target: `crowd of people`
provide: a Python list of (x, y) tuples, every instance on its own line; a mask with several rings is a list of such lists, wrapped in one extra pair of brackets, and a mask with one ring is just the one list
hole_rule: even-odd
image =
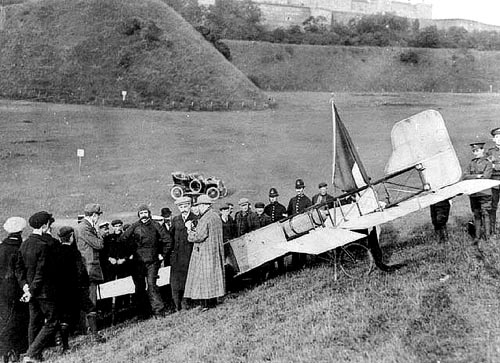
[[(227, 259), (231, 258), (229, 240), (307, 209), (314, 203), (334, 203), (326, 183), (319, 184), (319, 193), (311, 200), (304, 193), (305, 183), (299, 178), (295, 184), (296, 195), (289, 201), (288, 208), (278, 202), (279, 193), (275, 187), (269, 190), (269, 203), (257, 202), (252, 206), (248, 198), (241, 198), (238, 202), (239, 210), (233, 215), (234, 207), (232, 203), (223, 204), (217, 212), (213, 207), (213, 200), (204, 194), (196, 197), (184, 196), (174, 202), (180, 214), (174, 216), (169, 208), (161, 209), (160, 217), (156, 218), (147, 205), (139, 206), (137, 213), (138, 220), (128, 225), (118, 219), (108, 222), (99, 221), (103, 212), (99, 204), (87, 204), (75, 227), (69, 226), (54, 227), (55, 217), (45, 210), (34, 214), (27, 221), (21, 217), (9, 217), (3, 226), (8, 235), (0, 245), (0, 317), (5, 324), (0, 328), (0, 354), (4, 362), (18, 361), (24, 352), (23, 362), (38, 362), (42, 360), (44, 348), (55, 343), (63, 352), (69, 349), (69, 335), (82, 325), (93, 341), (100, 342), (105, 340), (98, 330), (98, 284), (128, 276), (132, 277), (135, 287), (131, 305), (140, 318), (164, 316), (171, 312), (157, 285), (158, 273), (161, 266), (170, 266), (170, 293), (173, 309), (177, 311), (198, 306), (201, 312), (216, 306), (218, 299), (227, 293)], [(130, 296), (119, 296), (116, 301), (117, 305), (130, 303)], [(23, 241), (22, 235), (28, 225), (32, 228), (31, 234)], [(278, 271), (284, 271), (284, 260), (278, 259)]]

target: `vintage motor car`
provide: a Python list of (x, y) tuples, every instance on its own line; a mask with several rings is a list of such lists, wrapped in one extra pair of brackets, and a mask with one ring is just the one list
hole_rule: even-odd
[(173, 184), (171, 188), (170, 193), (173, 199), (177, 199), (185, 195), (194, 195), (205, 194), (213, 200), (216, 200), (227, 196), (227, 189), (225, 186), (223, 181), (215, 177), (211, 176), (206, 178), (199, 173), (195, 172), (191, 173), (179, 172), (173, 172), (172, 174)]

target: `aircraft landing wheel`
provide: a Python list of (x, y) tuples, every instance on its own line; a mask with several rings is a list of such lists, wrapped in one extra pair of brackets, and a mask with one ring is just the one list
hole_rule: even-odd
[(172, 187), (170, 193), (173, 199), (175, 199), (175, 200), (180, 198), (184, 195), (184, 191), (183, 188), (177, 185), (176, 185)]
[(214, 201), (218, 199), (220, 195), (220, 193), (217, 187), (211, 187), (206, 191), (206, 195), (211, 199), (214, 200)]
[(372, 271), (374, 267), (374, 259), (369, 249), (363, 245), (358, 243), (351, 243), (340, 248), (339, 259), (339, 264), (341, 269), (348, 277), (355, 278), (362, 278), (368, 276)]

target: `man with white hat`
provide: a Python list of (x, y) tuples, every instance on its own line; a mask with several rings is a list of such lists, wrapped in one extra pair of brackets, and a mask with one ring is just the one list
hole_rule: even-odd
[(25, 219), (20, 217), (9, 217), (3, 226), (8, 235), (0, 244), (0, 321), (4, 322), (3, 326), (0, 330), (0, 360), (7, 361), (17, 361), (19, 354), (25, 351), (28, 346), (27, 333), (28, 335), (28, 310), (26, 305), (19, 301), (23, 293), (17, 281), (15, 273), (18, 256), (18, 252), (22, 242), (22, 232), (25, 228), (27, 223)]
[(169, 251), (169, 255), (171, 268), (170, 275), (170, 282), (173, 302), (177, 311), (188, 308), (187, 302), (184, 298), (185, 285), (193, 246), (193, 244), (188, 242), (188, 236), (187, 229), (185, 225), (186, 221), (193, 221), (198, 218), (192, 213), (191, 208), (192, 202), (190, 197), (185, 196), (174, 201), (179, 210), (180, 214), (173, 217), (172, 221), (171, 232), (173, 238), (173, 242)]
[(185, 297), (202, 301), (203, 307), (202, 311), (209, 309), (217, 304), (217, 298), (225, 295), (225, 281), (224, 260), (223, 239), (222, 222), (218, 213), (212, 209), (213, 200), (206, 195), (202, 195), (197, 198), (196, 204), (199, 206), (200, 216), (201, 216), (195, 229), (190, 221), (186, 222), (186, 227), (188, 231), (188, 241), (194, 244), (187, 277), (185, 291)]

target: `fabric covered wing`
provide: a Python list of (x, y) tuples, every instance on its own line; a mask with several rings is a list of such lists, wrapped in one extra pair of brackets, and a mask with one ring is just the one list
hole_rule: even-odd
[(309, 232), (305, 235), (279, 245), (288, 252), (304, 253), (317, 255), (344, 245), (346, 244), (367, 237), (363, 234), (340, 228), (331, 228), (328, 227), (324, 228), (318, 228)]
[(404, 201), (397, 205), (386, 209), (361, 216), (357, 218), (353, 218), (342, 223), (342, 228), (355, 229), (363, 229), (389, 222), (398, 218), (427, 207), (440, 201), (452, 198), (458, 195), (467, 194), (471, 194), (500, 185), (500, 181), (484, 179), (486, 180), (465, 180), (433, 192), (429, 192), (424, 194), (419, 195), (411, 199)]

